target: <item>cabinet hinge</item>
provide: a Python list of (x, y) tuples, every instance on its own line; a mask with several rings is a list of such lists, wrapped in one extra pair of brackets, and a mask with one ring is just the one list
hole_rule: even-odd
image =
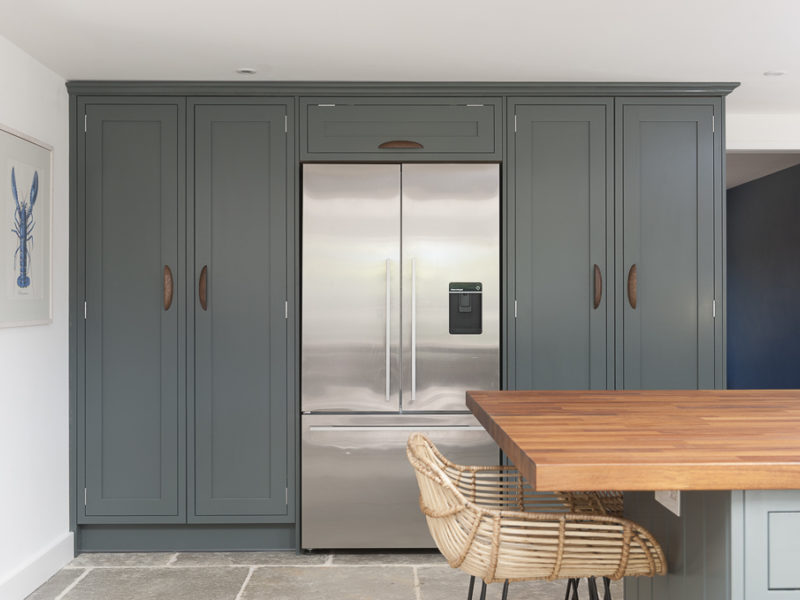
[(516, 320), (518, 313), (518, 303), (516, 299), (515, 298), (514, 305), (514, 317)]
[(84, 320), (88, 319), (87, 318), (87, 303), (88, 302), (84, 301)]
[(285, 115), (284, 119), (285, 123), (285, 133), (288, 133), (288, 115)]
[(84, 488), (84, 506), (87, 506), (87, 488)]
[(517, 133), (517, 116), (515, 113), (514, 118), (514, 132)]
[(716, 319), (716, 300), (713, 300), (712, 303), (712, 318)]
[(86, 113), (84, 116), (84, 132), (87, 132), (88, 130), (88, 116)]
[(316, 106), (321, 107), (334, 107), (337, 105), (335, 104), (319, 104)]
[(285, 301), (285, 319), (288, 319), (288, 301), (289, 300)]

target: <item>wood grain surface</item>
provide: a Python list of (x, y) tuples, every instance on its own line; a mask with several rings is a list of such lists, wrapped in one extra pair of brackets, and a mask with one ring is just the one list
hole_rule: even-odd
[(535, 489), (546, 491), (613, 490), (628, 491), (649, 490), (800, 489), (800, 390), (749, 390), (691, 391), (529, 391), (467, 392), (467, 405)]

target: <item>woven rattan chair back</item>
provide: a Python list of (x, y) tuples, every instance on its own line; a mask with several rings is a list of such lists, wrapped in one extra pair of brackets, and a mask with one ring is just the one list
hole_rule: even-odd
[(425, 435), (416, 432), (410, 436), (407, 447), (408, 458), (415, 471), (420, 491), (420, 505), (435, 543), (452, 567), (458, 568), (487, 582), (541, 579), (604, 577), (615, 579), (628, 575), (656, 575), (666, 573), (666, 563), (660, 546), (646, 530), (629, 520), (604, 514), (570, 512), (570, 496), (557, 493), (538, 493), (531, 491), (513, 467), (461, 466), (448, 461)]

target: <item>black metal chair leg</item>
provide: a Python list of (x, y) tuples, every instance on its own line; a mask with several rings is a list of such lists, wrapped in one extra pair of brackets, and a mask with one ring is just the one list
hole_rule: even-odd
[[(578, 579), (571, 578), (568, 579), (566, 591), (565, 596), (565, 600), (579, 600), (578, 591)], [(570, 593), (572, 590), (572, 595), (570, 599)]]
[(587, 584), (589, 596), (589, 600), (600, 600), (599, 597), (596, 581), (595, 577), (587, 577)]
[(470, 576), (470, 581), (469, 585), (468, 592), (467, 600), (472, 600), (475, 580), (475, 576), (473, 575), (474, 576)]
[(509, 584), (509, 580), (505, 580), (504, 582), (502, 594), (502, 600), (507, 600), (508, 590)]
[(608, 577), (603, 577), (604, 589), (604, 596), (603, 600), (612, 600), (612, 596), (610, 588), (610, 578)]
[(481, 589), (480, 600), (486, 600), (486, 597), (487, 585), (485, 581), (482, 581), (482, 585)]

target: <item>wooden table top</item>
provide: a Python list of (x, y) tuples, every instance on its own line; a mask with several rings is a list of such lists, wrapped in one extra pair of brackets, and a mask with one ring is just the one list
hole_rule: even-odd
[(532, 391), (467, 392), (467, 406), (537, 491), (619, 490), (655, 490), (800, 489), (800, 390), (726, 390), (720, 391)]

